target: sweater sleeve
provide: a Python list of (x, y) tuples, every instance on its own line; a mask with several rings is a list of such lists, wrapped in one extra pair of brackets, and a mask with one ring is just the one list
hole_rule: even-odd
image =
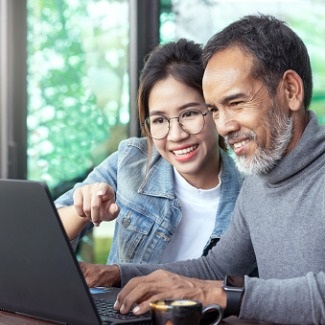
[(246, 319), (251, 319), (269, 322), (291, 324), (325, 324), (325, 272), (314, 273), (310, 272), (306, 276), (287, 279), (270, 279), (264, 280), (262, 279), (245, 277), (245, 292), (242, 303), (241, 311), (239, 317)]
[[(325, 271), (318, 272), (309, 272), (304, 276), (285, 279), (261, 279), (245, 277), (245, 292), (239, 317), (247, 319), (254, 319), (262, 321), (291, 324), (325, 324)], [(320, 214), (324, 217), (325, 207), (325, 191), (323, 191), (320, 198), (320, 202), (322, 202), (322, 206)]]

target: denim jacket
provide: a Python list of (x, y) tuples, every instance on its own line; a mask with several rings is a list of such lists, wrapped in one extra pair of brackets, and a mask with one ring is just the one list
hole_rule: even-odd
[[(64, 194), (55, 201), (57, 207), (73, 205), (73, 192), (77, 187), (96, 182), (105, 182), (112, 186), (116, 194), (116, 202), (120, 209), (116, 222), (113, 241), (107, 263), (159, 263), (163, 251), (168, 244), (182, 217), (182, 213), (179, 201), (175, 195), (174, 184), (173, 166), (163, 159), (157, 151), (153, 148), (149, 171), (146, 178), (146, 173), (148, 153), (147, 140), (143, 138), (130, 138), (121, 142), (117, 151), (107, 158), (91, 172), (83, 182), (76, 184), (74, 188)], [(221, 182), (221, 196), (214, 229), (207, 244), (202, 250), (202, 254), (206, 255), (209, 249), (213, 247), (227, 228), (229, 224), (242, 181), (241, 176), (235, 167), (232, 159), (220, 148), (222, 165)]]

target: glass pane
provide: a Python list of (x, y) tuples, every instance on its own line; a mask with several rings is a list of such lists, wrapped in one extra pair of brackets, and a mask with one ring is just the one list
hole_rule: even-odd
[(325, 124), (325, 66), (323, 55), (325, 44), (324, 31), (325, 33), (325, 3), (321, 0), (301, 0), (279, 1), (266, 1), (252, 0), (248, 1), (210, 0), (161, 0), (161, 5), (165, 9), (161, 16), (161, 20), (160, 35), (162, 43), (184, 37), (191, 39), (200, 43), (205, 44), (212, 35), (233, 21), (245, 15), (257, 13), (270, 14), (275, 16), (287, 22), (289, 26), (295, 30), (305, 43), (308, 49), (312, 63), (314, 87), (313, 98), (310, 108), (317, 113), (320, 123)]
[(86, 173), (116, 149), (120, 140), (127, 137), (129, 118), (128, 48), (129, 36), (128, 0), (90, 0), (84, 1), (70, 0), (62, 1), (28, 0), (28, 116), (27, 120), (28, 134), (28, 179), (46, 181), (54, 197), (72, 186), (75, 181), (84, 177)]

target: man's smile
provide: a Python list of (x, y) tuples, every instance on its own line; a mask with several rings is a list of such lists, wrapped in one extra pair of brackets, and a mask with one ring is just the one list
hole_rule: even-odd
[(243, 147), (245, 145), (249, 142), (251, 141), (248, 139), (246, 140), (242, 140), (244, 141), (237, 142), (233, 144), (233, 147), (236, 149)]

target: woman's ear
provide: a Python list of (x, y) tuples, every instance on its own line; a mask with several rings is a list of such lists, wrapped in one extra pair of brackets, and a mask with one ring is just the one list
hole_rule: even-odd
[(282, 81), (282, 89), (284, 93), (284, 97), (290, 110), (292, 111), (296, 111), (300, 110), (303, 104), (304, 96), (304, 91), (303, 82), (300, 76), (293, 70), (288, 70), (283, 74)]

